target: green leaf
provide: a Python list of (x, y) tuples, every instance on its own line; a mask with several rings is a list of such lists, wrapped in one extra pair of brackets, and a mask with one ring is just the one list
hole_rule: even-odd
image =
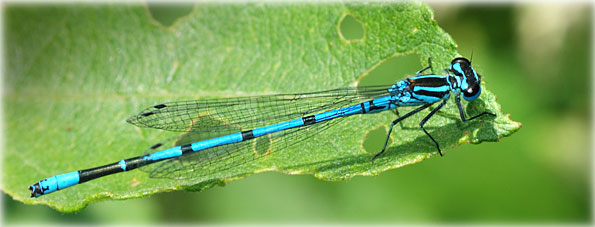
[[(28, 204), (46, 204), (60, 211), (69, 212), (80, 210), (93, 201), (142, 197), (155, 193), (182, 189), (199, 191), (258, 172), (275, 171), (291, 174), (311, 174), (323, 180), (343, 180), (359, 175), (374, 175), (437, 155), (435, 147), (416, 125), (429, 111), (424, 111), (407, 120), (393, 133), (389, 150), (374, 162), (368, 161), (377, 150), (368, 151), (362, 146), (369, 132), (387, 127), (396, 116), (389, 112), (371, 115), (353, 116), (314, 138), (229, 171), (234, 176), (228, 179), (205, 178), (180, 181), (149, 178), (145, 172), (133, 171), (102, 178), (37, 198), (29, 198), (28, 186), (37, 181), (54, 175), (97, 166), (136, 156), (151, 144), (177, 134), (152, 129), (140, 129), (126, 124), (125, 119), (148, 106), (167, 101), (215, 97), (307, 92), (355, 85), (383, 62), (401, 56), (412, 54), (419, 56), (420, 69), (431, 56), (436, 73), (447, 67), (452, 58), (458, 56), (455, 43), (437, 24), (429, 7), (423, 3), (395, 4), (198, 4), (188, 16), (180, 19), (170, 27), (164, 27), (152, 20), (145, 7), (141, 5), (11, 6), (6, 7), (6, 75), (4, 81), (5, 144), (2, 175), (2, 189), (14, 198)], [(514, 122), (501, 112), (493, 94), (485, 88), (479, 99), (467, 105), (466, 110), (470, 116), (486, 109), (497, 114), (496, 118), (489, 117), (466, 123), (460, 121), (456, 107), (452, 101), (428, 123), (427, 127), (445, 150), (463, 143), (479, 143), (483, 141), (496, 141), (518, 130), (521, 123)], [(340, 33), (341, 21), (348, 14), (363, 26), (362, 39), (346, 40)], [(394, 82), (408, 75), (394, 75)]]

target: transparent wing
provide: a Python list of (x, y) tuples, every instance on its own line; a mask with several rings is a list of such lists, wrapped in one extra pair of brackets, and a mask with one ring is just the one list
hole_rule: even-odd
[(327, 110), (346, 106), (388, 94), (387, 89), (392, 85), (378, 85), (353, 88), (343, 88), (317, 92), (298, 94), (287, 94), (245, 97), (224, 98), (171, 102), (155, 105), (144, 110), (138, 114), (126, 119), (129, 123), (141, 127), (161, 129), (171, 131), (187, 132), (191, 131), (210, 135), (205, 137), (213, 137), (264, 126), (297, 118)]
[[(144, 153), (152, 153), (164, 148), (187, 144), (212, 138), (298, 118), (313, 114), (351, 105), (381, 96), (388, 95), (388, 89), (391, 85), (344, 88), (325, 91), (300, 94), (288, 94), (230, 98), (222, 98), (164, 103), (147, 108), (137, 115), (131, 117), (126, 121), (140, 127), (145, 127), (188, 132), (180, 136), (168, 139), (152, 146)], [(242, 173), (239, 168), (236, 172), (234, 168), (244, 165), (254, 165), (254, 160), (284, 149), (299, 142), (315, 136), (326, 129), (342, 121), (343, 117), (330, 121), (281, 131), (241, 142), (219, 146), (189, 154), (153, 165), (140, 168), (154, 178), (187, 179), (195, 179), (203, 177), (216, 178), (230, 177)]]

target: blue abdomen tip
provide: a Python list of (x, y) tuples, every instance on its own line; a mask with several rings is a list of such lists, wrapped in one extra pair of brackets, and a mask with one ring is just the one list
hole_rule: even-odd
[(42, 195), (48, 194), (58, 190), (62, 189), (78, 184), (80, 180), (79, 172), (77, 171), (59, 175), (42, 180), (30, 186), (28, 190), (31, 190), (31, 197), (38, 197)]

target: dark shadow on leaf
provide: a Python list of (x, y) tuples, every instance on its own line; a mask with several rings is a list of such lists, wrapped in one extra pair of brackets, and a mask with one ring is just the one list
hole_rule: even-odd
[[(369, 161), (374, 154), (363, 154), (340, 158), (306, 163), (283, 167), (282, 170), (293, 170), (314, 167), (316, 173), (323, 173), (323, 175), (341, 176), (343, 177), (330, 178), (324, 180), (343, 180), (358, 175), (363, 175), (364, 172), (376, 175), (389, 168), (403, 164), (401, 160), (417, 155), (424, 155), (431, 153), (438, 156), (438, 153), (430, 138), (423, 134), (412, 141), (388, 148), (386, 152), (373, 162)], [(429, 131), (441, 146), (443, 152), (449, 148), (456, 146), (459, 140), (464, 134), (464, 130), (456, 123), (452, 123)], [(493, 129), (493, 122), (479, 120), (465, 126), (465, 128), (480, 128), (478, 135), (482, 135), (486, 134), (486, 137), (495, 136), (496, 132)], [(486, 138), (477, 138), (481, 140)]]
[(208, 180), (201, 182), (200, 183), (184, 187), (184, 190), (193, 192), (197, 192), (205, 190), (211, 188), (215, 186), (221, 186), (221, 187), (225, 186), (225, 181), (224, 181), (220, 179), (211, 179), (213, 180)]

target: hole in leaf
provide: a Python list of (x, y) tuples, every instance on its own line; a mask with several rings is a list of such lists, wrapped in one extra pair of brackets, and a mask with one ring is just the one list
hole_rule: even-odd
[(193, 8), (193, 4), (176, 4), (154, 3), (147, 3), (147, 7), (150, 14), (155, 20), (164, 26), (168, 27), (172, 25), (177, 19), (190, 14)]
[(255, 138), (254, 145), (254, 151), (256, 154), (260, 156), (267, 155), (270, 153), (272, 142), (271, 136), (269, 133), (267, 136), (263, 136), (261, 137)]
[[(367, 153), (371, 155), (375, 155), (376, 153), (380, 152), (383, 146), (388, 132), (386, 128), (384, 127), (380, 127), (378, 128), (370, 131), (366, 134), (363, 146)], [(392, 138), (389, 138), (389, 140), (386, 147), (390, 147), (390, 146), (392, 142)]]
[(364, 38), (364, 29), (362, 23), (356, 19), (351, 15), (347, 15), (343, 17), (343, 18), (340, 22), (339, 28), (341, 34), (346, 40), (353, 41), (359, 40)]
[[(411, 54), (409, 55), (402, 55), (391, 58), (382, 63), (362, 78), (360, 80), (357, 87), (372, 85), (387, 85), (387, 88), (393, 84), (408, 77), (414, 76), (416, 72), (422, 68), (418, 54)], [(373, 155), (381, 151), (388, 132), (385, 127), (380, 127), (367, 133), (363, 145), (368, 154)], [(390, 137), (387, 146), (388, 148), (393, 141)], [(395, 130), (400, 130), (399, 125), (393, 128), (393, 134)], [(393, 115), (395, 120), (397, 116)], [(393, 113), (385, 113), (389, 115)], [(387, 126), (391, 123), (387, 122)]]
[[(409, 54), (411, 55), (397, 56), (389, 59), (374, 69), (369, 73), (362, 78), (358, 84), (358, 86), (375, 85), (391, 85), (395, 83), (408, 77), (414, 76), (418, 70), (422, 69), (422, 65), (420, 63), (419, 56), (416, 54)], [(430, 73), (429, 69), (428, 71), (423, 72), (426, 73)]]

